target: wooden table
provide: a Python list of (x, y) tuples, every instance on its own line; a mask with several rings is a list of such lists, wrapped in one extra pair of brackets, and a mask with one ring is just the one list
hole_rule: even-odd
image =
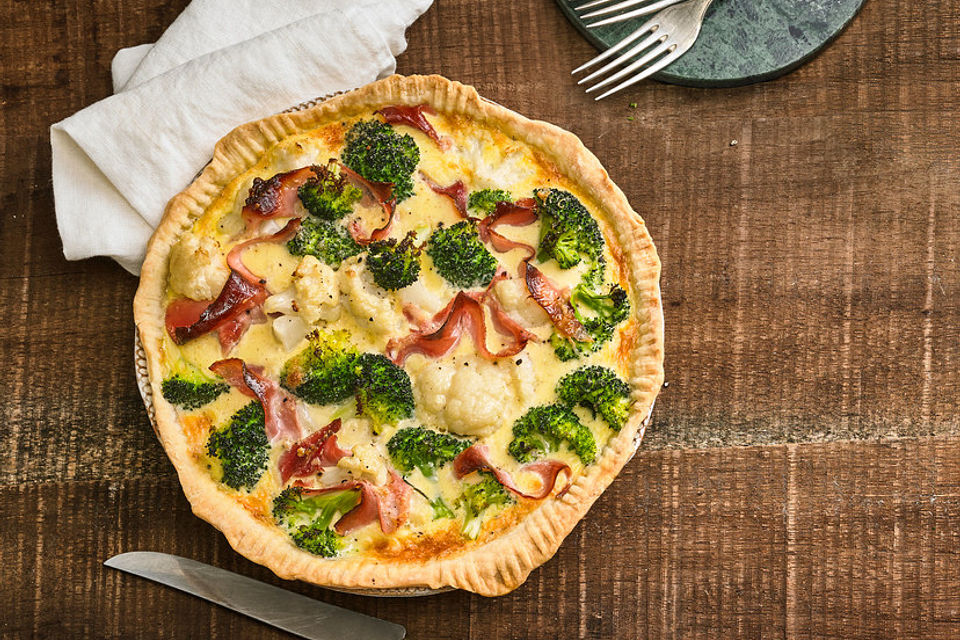
[[(474, 85), (486, 96), (527, 115), (551, 121), (580, 134), (647, 220), (664, 262), (663, 292), (667, 322), (667, 380), (646, 445), (553, 558), (513, 594), (492, 600), (457, 592), (419, 600), (361, 598), (292, 583), (293, 590), (405, 624), (411, 638), (960, 638), (960, 264), (960, 5), (954, 0), (872, 0), (841, 38), (814, 61), (780, 81), (738, 89), (698, 90), (648, 84), (597, 105), (575, 88), (567, 71), (594, 54), (548, 0), (441, 0), (408, 32), (409, 50), (399, 58), (399, 72), (438, 72)], [(237, 556), (214, 529), (193, 516), (146, 419), (133, 380), (131, 302), (137, 281), (107, 259), (64, 262), (54, 219), (47, 126), (110, 93), (109, 62), (117, 48), (155, 40), (187, 0), (80, 0), (68, 3), (7, 0), (0, 3), (0, 447), (0, 637), (282, 638), (283, 634), (182, 594), (102, 568), (103, 559), (120, 551), (148, 549), (178, 553), (277, 583), (267, 571)]]

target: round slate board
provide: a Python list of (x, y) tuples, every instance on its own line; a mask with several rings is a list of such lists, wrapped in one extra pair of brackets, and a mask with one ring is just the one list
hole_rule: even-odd
[[(702, 87), (723, 87), (738, 86), (773, 79), (793, 70), (811, 58), (837, 36), (860, 10), (865, 0), (716, 0), (707, 13), (700, 36), (690, 51), (652, 78), (680, 85)], [(614, 45), (652, 17), (646, 16), (595, 29), (587, 29), (572, 8), (588, 0), (556, 0), (565, 15), (584, 36), (599, 49), (604, 50)]]

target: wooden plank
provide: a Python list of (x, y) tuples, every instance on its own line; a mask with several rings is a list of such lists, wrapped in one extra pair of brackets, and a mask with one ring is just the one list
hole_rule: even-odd
[[(571, 129), (594, 151), (648, 222), (663, 259), (668, 381), (643, 451), (549, 562), (515, 593), (493, 601), (458, 593), (411, 601), (366, 599), (293, 584), (295, 590), (406, 624), (412, 638), (952, 638), (960, 636), (960, 448), (958, 416), (960, 200), (960, 123), (950, 115), (960, 110), (960, 5), (950, 1), (873, 0), (837, 42), (800, 71), (773, 83), (717, 92), (651, 84), (597, 105), (575, 88), (567, 71), (594, 54), (549, 2), (471, 1), (437, 3), (408, 33), (409, 49), (397, 62), (400, 73), (440, 73), (477, 86), (484, 95), (518, 111)], [(106, 259), (64, 262), (53, 212), (47, 125), (109, 94), (109, 61), (117, 48), (155, 40), (188, 1), (104, 1), (0, 3), (0, 276), (0, 489), (0, 637), (283, 637), (260, 626), (171, 591), (101, 569), (101, 561), (115, 552), (141, 548), (176, 552), (276, 582), (267, 572), (235, 555), (212, 528), (193, 517), (141, 410), (131, 363), (133, 278)], [(684, 451), (681, 447), (823, 441), (830, 443)]]
[[(960, 352), (957, 251), (960, 246), (960, 191), (956, 187), (960, 125), (942, 115), (960, 107), (950, 25), (960, 16), (955, 3), (941, 2), (924, 14), (900, 0), (871, 3), (840, 40), (809, 65), (777, 82), (734, 90), (685, 89), (652, 84), (630, 95), (595, 104), (574, 87), (566, 71), (592, 52), (554, 8), (502, 1), (437, 4), (409, 31), (409, 50), (399, 59), (399, 72), (440, 72), (476, 85), (484, 94), (533, 117), (548, 119), (577, 133), (595, 150), (650, 225), (664, 261), (668, 381), (647, 442), (647, 447), (707, 446), (943, 434), (955, 436)], [(64, 13), (37, 3), (12, 15), (2, 28), (4, 154), (0, 154), (1, 200), (15, 223), (0, 226), (0, 307), (7, 310), (0, 326), (0, 354), (9, 365), (0, 372), (0, 386), (13, 392), (2, 400), (11, 446), (0, 452), (0, 482), (133, 477), (165, 470), (139, 408), (130, 364), (132, 278), (106, 260), (65, 263), (55, 234), (46, 125), (109, 93), (108, 62), (115, 48), (155, 38), (181, 7), (142, 0), (132, 3), (75, 4)], [(43, 61), (18, 43), (26, 34), (45, 52)], [(151, 452), (141, 469), (130, 461), (143, 448)], [(946, 44), (927, 45), (929, 33)]]
[(0, 456), (0, 485), (25, 481), (86, 479), (170, 472), (147, 425), (133, 381), (132, 351), (133, 327), (131, 303), (137, 282), (108, 259), (65, 262), (56, 229), (50, 173), (49, 125), (110, 93), (109, 63), (116, 49), (155, 40), (188, 2), (133, 2), (0, 4), (0, 181), (0, 202), (5, 217), (0, 229), (0, 359), (6, 364), (0, 373), (3, 452)]
[(218, 531), (193, 516), (173, 478), (21, 485), (0, 490), (0, 565), (5, 568), (0, 594), (4, 604), (0, 636), (21, 637), (58, 634), (62, 637), (284, 637), (257, 624), (168, 589), (101, 567), (102, 560), (121, 551), (148, 549), (184, 555), (275, 583), (305, 594), (404, 624), (411, 638), (502, 640), (526, 638), (807, 638), (820, 640), (894, 637), (950, 640), (960, 632), (960, 440), (926, 440), (885, 443), (843, 443), (642, 453), (630, 465), (553, 558), (512, 595), (490, 600), (460, 592), (419, 599), (377, 599), (338, 594), (299, 583), (284, 583), (231, 551)]

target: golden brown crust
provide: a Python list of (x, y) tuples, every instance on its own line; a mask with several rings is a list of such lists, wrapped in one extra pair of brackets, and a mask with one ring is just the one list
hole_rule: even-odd
[[(551, 557), (564, 539), (633, 454), (663, 380), (663, 324), (659, 285), (660, 264), (651, 238), (643, 222), (597, 160), (574, 135), (547, 123), (532, 121), (480, 97), (473, 88), (436, 76), (394, 76), (328, 100), (307, 110), (277, 115), (238, 127), (217, 144), (212, 161), (190, 187), (172, 199), (149, 244), (134, 305), (136, 323), (145, 350), (156, 409), (158, 435), (175, 468), (194, 513), (220, 529), (237, 552), (273, 570), (279, 576), (336, 588), (377, 590), (408, 587), (459, 588), (490, 596), (505, 594), (520, 585), (532, 570)], [(485, 543), (443, 557), (384, 560), (371, 557), (321, 559), (297, 549), (268, 519), (253, 517), (250, 509), (225, 492), (194, 463), (190, 443), (173, 407), (163, 400), (160, 392), (165, 289), (169, 251), (184, 229), (205, 211), (232, 179), (251, 168), (269, 148), (288, 137), (384, 104), (419, 104), (427, 101), (439, 111), (480, 121), (522, 140), (551, 160), (560, 172), (575, 179), (586, 195), (598, 204), (611, 225), (634, 296), (634, 323), (630, 343), (630, 381), (635, 402), (628, 423), (606, 446), (596, 464), (587, 468), (562, 498), (547, 498), (508, 532)]]

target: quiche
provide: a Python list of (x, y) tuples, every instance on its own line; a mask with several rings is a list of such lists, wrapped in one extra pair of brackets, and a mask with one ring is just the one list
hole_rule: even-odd
[(646, 227), (594, 156), (573, 135), (544, 122), (532, 121), (478, 96), (474, 89), (437, 76), (391, 77), (313, 106), (241, 126), (218, 143), (212, 161), (192, 185), (171, 201), (148, 249), (135, 302), (136, 325), (145, 350), (159, 436), (195, 513), (221, 530), (235, 550), (286, 578), (374, 594), (402, 588), (459, 588), (490, 596), (509, 592), (549, 558), (635, 451), (663, 378), (663, 338), (658, 257)]

